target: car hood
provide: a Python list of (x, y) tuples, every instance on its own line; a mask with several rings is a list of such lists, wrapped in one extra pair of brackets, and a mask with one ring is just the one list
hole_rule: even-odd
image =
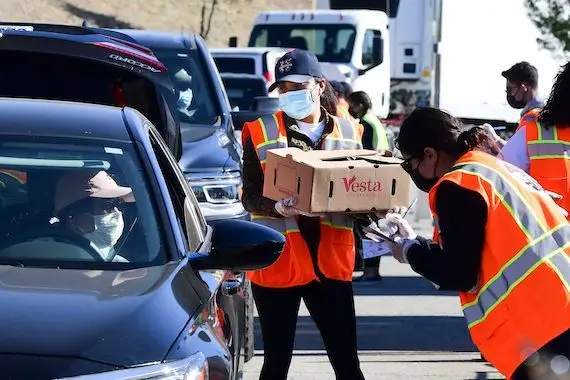
[(197, 295), (192, 291), (185, 275), (173, 264), (169, 265), (123, 271), (69, 270), (0, 266), (0, 304), (5, 305), (0, 310), (0, 324), (3, 338), (0, 342), (0, 351), (5, 355), (76, 357), (121, 366), (129, 366), (163, 360), (171, 346), (200, 303)]
[(223, 127), (186, 125), (182, 124), (183, 152), (179, 164), (184, 173), (201, 172), (211, 172), (234, 171), (240, 170), (241, 152), (238, 145)]

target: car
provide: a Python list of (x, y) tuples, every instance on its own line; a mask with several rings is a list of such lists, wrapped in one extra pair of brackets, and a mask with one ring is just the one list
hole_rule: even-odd
[(150, 49), (167, 68), (176, 91), (176, 99), (174, 107), (180, 120), (183, 152), (179, 162), (198, 199), (204, 215), (209, 223), (213, 223), (230, 218), (249, 220), (249, 215), (242, 205), (240, 198), (242, 184), (241, 175), (241, 145), (234, 133), (231, 117), (231, 108), (218, 72), (206, 45), (201, 37), (192, 33), (171, 33), (143, 30), (115, 29), (112, 31), (127, 35), (138, 43)]
[[(270, 47), (252, 48), (253, 47), (243, 48), (232, 47), (230, 48), (219, 48), (210, 50), (217, 67), (220, 73), (252, 74), (262, 76), (266, 79), (266, 83), (267, 89), (275, 80), (275, 75), (274, 70), (276, 63), (285, 53), (292, 49)], [(277, 96), (277, 91), (272, 91), (269, 96)]]
[(285, 243), (284, 237), (272, 229), (242, 220), (227, 220), (211, 226), (206, 223), (196, 198), (159, 131), (148, 118), (133, 108), (51, 100), (0, 98), (0, 299), (3, 305), (0, 322), (3, 327), (0, 360), (3, 377), (18, 379), (175, 379), (240, 379), (242, 362), (244, 301), (243, 280), (235, 272), (266, 267), (276, 261)]
[(262, 77), (256, 75), (248, 74), (220, 73), (221, 77), (232, 107), (232, 120), (236, 136), (238, 136), (241, 142), (241, 131), (245, 122), (253, 121), (265, 115), (274, 113), (279, 110), (278, 98), (268, 96), (268, 92), (266, 86), (266, 80)]
[(149, 49), (138, 44), (130, 37), (119, 33), (76, 26), (49, 24), (0, 22), (0, 69), (4, 74), (0, 91), (0, 96), (60, 100), (77, 101), (108, 105), (128, 105), (142, 112), (158, 129), (176, 158), (181, 156), (180, 126), (174, 107), (168, 106), (175, 103), (172, 84), (164, 66)]
[(252, 109), (254, 98), (261, 97), (268, 97), (267, 82), (263, 77), (257, 75), (249, 74), (221, 73), (220, 76), (230, 102), (230, 105), (234, 111), (246, 111)]

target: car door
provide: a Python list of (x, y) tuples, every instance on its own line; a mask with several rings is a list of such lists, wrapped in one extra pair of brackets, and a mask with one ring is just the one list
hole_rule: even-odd
[[(219, 337), (229, 349), (234, 359), (234, 373), (237, 372), (242, 344), (244, 331), (245, 297), (244, 292), (245, 280), (244, 275), (220, 270), (209, 271), (203, 270), (196, 273), (199, 281), (190, 281), (200, 289), (195, 289), (204, 299), (204, 307), (211, 310), (203, 310), (204, 313), (215, 313), (224, 335)], [(175, 212), (178, 224), (187, 252), (197, 252), (204, 242), (207, 247), (209, 237), (207, 236), (208, 228), (202, 215), (196, 198), (186, 181), (182, 172), (163, 141), (152, 127), (150, 135), (152, 145), (160, 167), (166, 181)]]

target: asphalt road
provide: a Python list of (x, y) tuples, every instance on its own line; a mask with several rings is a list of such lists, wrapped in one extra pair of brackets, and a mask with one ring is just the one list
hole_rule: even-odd
[[(402, 379), (478, 380), (491, 379), (505, 379), (491, 366), (482, 360), (479, 353), (470, 340), (457, 297), (453, 292), (437, 292), (430, 282), (418, 276), (406, 265), (398, 263), (391, 257), (382, 258), (381, 269), (384, 280), (376, 284), (354, 284), (357, 318), (358, 340), (361, 367), (367, 380)], [(289, 380), (330, 380), (335, 378), (317, 329), (303, 304), (298, 321), (294, 355), (289, 375)], [(256, 355), (245, 367), (244, 379), (257, 380), (262, 363), (262, 338), (256, 320)], [(429, 222), (425, 221), (415, 226), (419, 235), (430, 236)]]

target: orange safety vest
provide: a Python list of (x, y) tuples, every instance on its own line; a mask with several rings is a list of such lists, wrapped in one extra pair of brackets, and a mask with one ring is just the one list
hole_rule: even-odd
[(564, 128), (560, 128), (555, 126), (546, 126), (537, 121), (525, 124), (527, 144), (530, 162), (530, 167), (529, 174), (538, 181), (543, 188), (550, 191), (561, 195), (562, 199), (556, 201), (561, 207), (570, 212), (570, 126)]
[(362, 136), (364, 129), (363, 125), (358, 122), (350, 113), (346, 107), (339, 103), (337, 106), (337, 112), (336, 116), (341, 119), (344, 119), (352, 121), (352, 122), (357, 124), (357, 129), (360, 136)]
[[(275, 288), (282, 288), (303, 285), (319, 278), (313, 265), (318, 266), (319, 270), (326, 278), (345, 281), (351, 281), (355, 260), (355, 242), (352, 228), (353, 220), (346, 215), (334, 213), (320, 218), (320, 240), (315, 264), (305, 241), (300, 233), (296, 217), (280, 218), (275, 218), (257, 214), (252, 214), (252, 221), (272, 228), (283, 233), (286, 238), (286, 243), (282, 254), (274, 264), (267, 268), (248, 272), (248, 277), (253, 283), (263, 286)], [(268, 149), (287, 147), (287, 136), (283, 111), (271, 115), (265, 116), (253, 122), (244, 123), (242, 134), (243, 145), (250, 137), (255, 148), (264, 172)], [(334, 129), (323, 141), (322, 149), (330, 150), (349, 149), (362, 149), (361, 138), (354, 123), (331, 116), (334, 120)]]
[[(547, 193), (528, 175), (518, 168), (483, 152), (471, 151), (462, 156), (455, 164), (452, 170), (443, 176), (429, 193), (430, 207), (436, 219), (435, 200), (438, 186), (444, 181), (450, 181), (466, 189), (479, 193), (487, 204), (488, 210), (481, 266), (477, 286), (469, 292), (459, 292), (460, 300), (472, 339), (484, 357), (488, 360), (503, 374), (509, 378), (521, 363), (534, 352), (570, 328), (570, 225)], [(440, 246), (445, 245), (445, 233), (438, 232)]]
[(540, 114), (541, 108), (537, 107), (533, 108), (532, 108), (523, 114), (519, 120), (519, 122), (516, 130), (518, 131), (521, 127), (525, 126), (528, 123), (533, 123), (537, 122), (538, 116), (539, 112)]

